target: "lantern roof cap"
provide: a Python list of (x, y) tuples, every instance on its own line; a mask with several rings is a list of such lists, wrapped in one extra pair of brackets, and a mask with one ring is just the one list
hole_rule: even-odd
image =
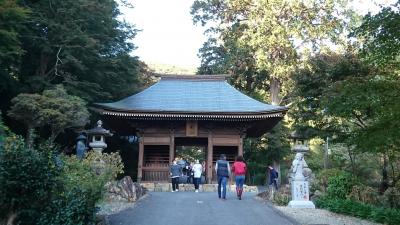
[(102, 125), (103, 124), (101, 120), (99, 120), (98, 122), (97, 120), (97, 125), (96, 127), (86, 131), (89, 134), (93, 135), (100, 134), (106, 136), (112, 136), (112, 133), (110, 131), (103, 128)]

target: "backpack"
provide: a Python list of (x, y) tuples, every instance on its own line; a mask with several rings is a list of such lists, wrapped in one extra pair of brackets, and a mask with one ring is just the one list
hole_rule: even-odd
[(276, 171), (275, 170), (276, 176), (277, 179), (279, 177), (279, 173)]
[(237, 165), (235, 167), (235, 174), (245, 174), (246, 172), (246, 164), (244, 163), (241, 164), (238, 163), (233, 165)]

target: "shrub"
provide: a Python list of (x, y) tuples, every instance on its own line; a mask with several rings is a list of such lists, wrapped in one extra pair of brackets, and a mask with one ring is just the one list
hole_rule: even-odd
[(369, 204), (373, 204), (375, 205), (379, 203), (378, 193), (371, 187), (366, 186), (361, 184), (360, 184), (352, 187), (351, 191), (348, 196), (349, 199), (365, 203)]
[(396, 186), (388, 188), (384, 193), (383, 198), (383, 205), (387, 207), (394, 208), (400, 208), (400, 182), (398, 182)]
[(100, 154), (91, 150), (85, 159), (81, 160), (77, 159), (76, 156), (65, 156), (61, 157), (63, 170), (59, 178), (62, 187), (60, 191), (55, 194), (51, 203), (42, 214), (39, 224), (48, 225), (56, 225), (61, 224), (68, 225), (93, 224), (95, 221), (95, 204), (102, 199), (106, 183), (114, 179), (117, 175), (123, 171), (123, 165), (120, 157), (118, 153), (105, 154), (107, 153)]
[(264, 185), (266, 182), (266, 175), (263, 173), (258, 173), (254, 175), (251, 180), (251, 185)]
[(59, 169), (55, 166), (51, 151), (46, 154), (26, 147), (22, 138), (14, 135), (11, 135), (5, 139), (4, 145), (0, 146), (0, 214), (1, 218), (8, 218), (5, 220), (18, 221), (23, 224), (29, 223), (32, 224), (41, 211), (51, 199), (51, 191), (56, 185), (57, 177), (59, 174)]
[(345, 214), (361, 218), (370, 220), (376, 222), (388, 224), (400, 224), (400, 210), (396, 209), (378, 207), (371, 205), (367, 204), (363, 204), (363, 203), (350, 200), (338, 199), (334, 199), (327, 197), (323, 197), (325, 198), (320, 198), (315, 201), (316, 206), (320, 208), (325, 208), (331, 211), (336, 213)]
[(316, 190), (320, 190), (326, 192), (327, 185), (328, 181), (328, 177), (329, 178), (333, 176), (336, 176), (341, 173), (341, 171), (337, 169), (325, 169), (321, 171), (316, 175), (316, 178), (313, 185), (315, 187), (310, 187), (315, 189), (310, 190), (313, 192)]
[(273, 198), (273, 200), (272, 200), (274, 204), (281, 206), (287, 206), (291, 199), (291, 196), (287, 194), (279, 192), (275, 192)]
[(74, 187), (74, 188), (58, 194), (52, 202), (46, 209), (42, 214), (39, 220), (38, 225), (61, 225), (59, 224), (68, 225), (87, 225), (94, 224), (95, 218), (95, 200), (90, 190), (82, 189), (77, 188), (79, 187)]
[(350, 193), (354, 182), (350, 174), (345, 172), (342, 172), (337, 175), (328, 178), (327, 196), (334, 198), (342, 199), (346, 199), (346, 196)]

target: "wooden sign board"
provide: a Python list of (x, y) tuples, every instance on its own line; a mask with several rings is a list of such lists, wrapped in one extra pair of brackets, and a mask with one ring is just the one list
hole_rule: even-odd
[(199, 136), (198, 135), (198, 121), (196, 120), (190, 120), (186, 121), (186, 136), (193, 137)]

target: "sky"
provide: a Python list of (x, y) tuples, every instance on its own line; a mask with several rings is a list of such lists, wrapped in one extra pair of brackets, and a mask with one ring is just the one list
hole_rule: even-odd
[[(190, 10), (193, 0), (131, 0), (134, 9), (121, 8), (121, 12), (124, 14), (123, 18), (130, 23), (136, 25), (136, 28), (141, 30), (132, 42), (138, 47), (133, 53), (146, 63), (156, 63), (187, 67), (198, 67), (200, 64), (200, 60), (197, 56), (199, 49), (206, 40), (204, 33), (204, 28), (199, 25), (194, 25), (190, 14)], [(376, 14), (379, 9), (375, 4), (390, 4), (397, 0), (354, 0), (352, 4), (355, 9), (361, 14), (366, 14), (369, 10)]]
[(196, 67), (200, 65), (200, 60), (197, 56), (198, 51), (207, 38), (203, 35), (204, 29), (200, 25), (194, 26), (190, 12), (190, 8), (192, 4), (193, 0), (135, 0), (130, 2), (134, 5), (134, 9), (120, 9), (124, 14), (127, 21), (136, 25), (136, 28), (141, 30), (132, 42), (138, 47), (132, 54), (139, 56), (141, 60), (150, 63), (155, 63), (170, 64), (178, 66), (191, 67)]

